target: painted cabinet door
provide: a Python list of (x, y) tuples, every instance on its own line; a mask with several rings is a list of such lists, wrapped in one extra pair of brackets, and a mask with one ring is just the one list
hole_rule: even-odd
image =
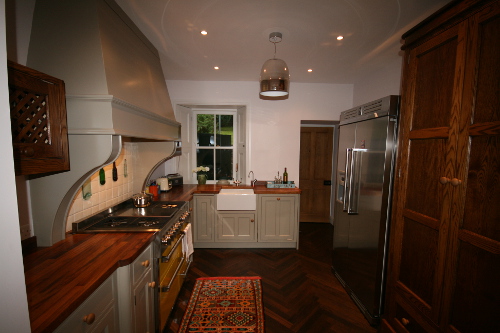
[(297, 195), (259, 195), (259, 229), (258, 236), (260, 242), (291, 242), (296, 241), (298, 225), (298, 200)]
[(225, 242), (231, 242), (235, 241), (240, 242), (254, 242), (257, 240), (255, 212), (217, 212), (216, 241)]
[(56, 333), (65, 333), (69, 332), (80, 333), (99, 333), (104, 332), (111, 333), (120, 331), (118, 325), (117, 301), (116, 292), (116, 274), (113, 274), (90, 296), (53, 332)]
[(214, 240), (215, 209), (215, 195), (194, 195), (194, 220), (193, 229), (194, 233), (193, 237), (195, 242), (213, 242)]
[(154, 321), (154, 297), (155, 285), (153, 277), (153, 272), (150, 267), (142, 278), (136, 285), (133, 291), (134, 299), (134, 308), (133, 312), (134, 322), (134, 333), (145, 332), (155, 332)]

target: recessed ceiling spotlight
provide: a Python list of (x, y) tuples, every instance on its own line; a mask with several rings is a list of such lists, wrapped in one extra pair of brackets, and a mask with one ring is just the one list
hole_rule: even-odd
[(343, 40), (344, 37), (342, 36), (338, 36), (337, 39), (337, 40), (341, 41), (339, 40)]
[(200, 33), (203, 35), (207, 35), (209, 33), (205, 30), (202, 30)]
[(219, 70), (219, 67), (218, 66), (214, 66), (215, 71), (216, 70)]
[(311, 69), (306, 70), (309, 72), (310, 72), (314, 71)]

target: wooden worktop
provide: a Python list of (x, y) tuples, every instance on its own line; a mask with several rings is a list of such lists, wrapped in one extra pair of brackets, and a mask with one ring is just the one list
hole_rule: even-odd
[(102, 233), (98, 234), (82, 234), (68, 235), (66, 239), (59, 242), (50, 247), (39, 250), (24, 257), (25, 279), (32, 332), (51, 332), (56, 328), (120, 266), (125, 266), (133, 262), (147, 247), (154, 239), (154, 233)]
[[(42, 249), (24, 256), (25, 279), (32, 332), (47, 332), (55, 329), (120, 266), (125, 266), (133, 262), (138, 256), (154, 239), (155, 233), (100, 233), (96, 234), (68, 234), (66, 238), (50, 247)], [(231, 188), (235, 185), (200, 185), (186, 184), (181, 186), (175, 186), (168, 192), (163, 192), (154, 200), (171, 201), (191, 201), (194, 193), (217, 194), (221, 188)], [(257, 184), (254, 188), (255, 194), (300, 194), (300, 189), (296, 188), (279, 189), (275, 188), (269, 189), (262, 185)], [(238, 188), (253, 188), (243, 185)]]

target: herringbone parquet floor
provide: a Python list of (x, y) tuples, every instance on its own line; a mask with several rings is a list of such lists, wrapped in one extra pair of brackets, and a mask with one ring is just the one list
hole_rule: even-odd
[(309, 333), (321, 333), (325, 332), (342, 333), (354, 332), (365, 333), (373, 333), (377, 330), (370, 326), (331, 271), (332, 227), (329, 223), (300, 223), (299, 250), (291, 249), (195, 249), (194, 260), (166, 327), (164, 333), (176, 332), (180, 323), (196, 278), (210, 276), (262, 276), (262, 282), (266, 333), (286, 333), (290, 332)]

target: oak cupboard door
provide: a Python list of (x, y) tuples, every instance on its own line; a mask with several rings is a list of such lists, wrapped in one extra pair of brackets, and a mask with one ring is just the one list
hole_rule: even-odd
[(447, 233), (450, 226), (450, 211), (452, 196), (452, 188), (441, 183), (441, 177), (453, 177), (456, 173), (454, 162), (456, 157), (458, 122), (457, 116), (451, 111), (461, 103), (455, 91), (462, 81), (463, 65), (459, 60), (464, 56), (464, 43), (459, 34), (459, 27), (455, 26), (434, 39), (415, 48), (406, 55), (410, 62), (406, 69), (408, 79), (402, 100), (404, 111), (402, 115), (403, 131), (401, 131), (399, 180), (395, 191), (396, 211), (394, 215), (395, 235), (397, 239), (392, 243), (400, 245), (396, 252), (400, 254), (394, 261), (396, 287), (400, 293), (406, 294), (415, 307), (419, 308), (426, 317), (437, 323), (439, 317), (448, 237)]
[(297, 240), (298, 220), (298, 208), (299, 202), (297, 195), (259, 195), (259, 201), (258, 238), (260, 242), (293, 242)]
[(68, 171), (70, 167), (69, 162), (69, 154), (67, 130), (65, 94), (65, 86), (63, 81), (30, 68), (8, 61), (8, 78), (11, 124), (16, 175), (29, 175), (53, 172)]
[(256, 215), (254, 211), (218, 211), (217, 214), (216, 236), (215, 242), (256, 242), (257, 240)]
[(194, 206), (193, 215), (194, 224), (193, 222), (193, 234), (194, 242), (213, 242), (215, 237), (214, 238), (215, 215), (216, 208), (215, 207), (215, 195), (201, 195), (195, 194), (193, 197)]
[(462, 182), (456, 186), (450, 186), (455, 192), (452, 214), (453, 223), (450, 230), (449, 256), (450, 260), (445, 270), (445, 278), (444, 303), (447, 309), (443, 316), (443, 323), (449, 332), (500, 332), (500, 322), (497, 317), (500, 311), (500, 128), (500, 6), (497, 0), (492, 6), (486, 8), (467, 20), (464, 28), (467, 32), (467, 56), (462, 104), (460, 116), (459, 148), (457, 152), (457, 178)]

